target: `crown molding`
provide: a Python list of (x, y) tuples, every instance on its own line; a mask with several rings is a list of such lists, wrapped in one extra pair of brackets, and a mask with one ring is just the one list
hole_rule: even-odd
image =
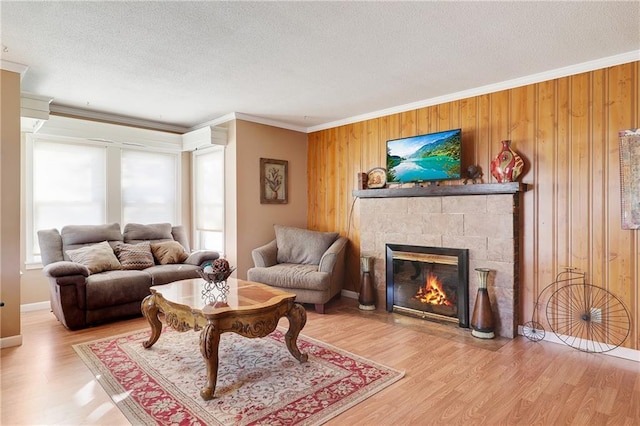
[(309, 132), (307, 128), (302, 126), (298, 126), (291, 124), (275, 120), (252, 115), (241, 113), (235, 113), (236, 119), (240, 119), (252, 122), (290, 130), (305, 133)]
[(483, 86), (438, 97), (368, 113), (307, 128), (305, 133), (310, 133), (337, 127), (358, 122), (412, 110), (478, 96), (555, 79), (636, 61), (640, 61), (640, 49), (630, 52), (603, 58), (578, 64), (493, 84)]
[(107, 113), (55, 104), (51, 104), (50, 109), (51, 114), (95, 121), (140, 128), (180, 134), (188, 132), (189, 128), (164, 123), (141, 119), (120, 115)]
[(189, 131), (193, 131), (205, 127), (215, 127), (222, 124), (232, 121), (236, 119), (236, 112), (225, 114), (225, 115), (217, 118), (197, 125), (192, 127)]
[(242, 120), (251, 122), (290, 130), (305, 133), (307, 133), (307, 128), (302, 126), (298, 126), (271, 119), (243, 113), (239, 112), (233, 112), (220, 117), (193, 127), (192, 130), (196, 130), (202, 127), (209, 126), (213, 127), (235, 120)]
[(27, 65), (25, 65), (4, 60), (0, 60), (0, 69), (8, 71), (18, 73), (21, 75), (21, 81), (24, 76), (29, 68)]

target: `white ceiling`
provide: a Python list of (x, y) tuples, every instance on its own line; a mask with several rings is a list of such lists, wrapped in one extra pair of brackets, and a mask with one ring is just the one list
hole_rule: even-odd
[(1, 0), (2, 60), (29, 66), (22, 80), (22, 91), (53, 98), (52, 109), (69, 107), (192, 128), (235, 112), (307, 131), (314, 130), (402, 106), (409, 106), (510, 81), (521, 80), (612, 57), (623, 62), (640, 59), (640, 2), (479, 2), (182, 2), (178, 1), (138, 2), (13, 2)]

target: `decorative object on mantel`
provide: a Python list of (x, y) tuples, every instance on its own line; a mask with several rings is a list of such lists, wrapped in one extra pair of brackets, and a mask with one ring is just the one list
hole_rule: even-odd
[(260, 158), (260, 200), (261, 204), (286, 204), (288, 201), (288, 179), (287, 175), (288, 161), (263, 158)]
[(370, 275), (374, 257), (361, 256), (361, 261), (362, 275), (361, 286), (359, 296), (359, 309), (364, 310), (375, 310), (375, 301), (373, 284)]
[(367, 189), (367, 185), (368, 177), (367, 173), (363, 172), (359, 172), (357, 173), (358, 185), (358, 189), (360, 190)]
[(510, 148), (511, 140), (501, 140), (502, 148), (498, 155), (491, 161), (491, 173), (499, 183), (511, 182), (515, 182), (521, 174), (524, 167), (524, 162), (521, 156)]
[(475, 268), (479, 281), (479, 286), (471, 322), (471, 326), (472, 330), (471, 334), (475, 337), (485, 339), (491, 339), (495, 337), (494, 328), (494, 319), (489, 296), (487, 289), (487, 279), (490, 269), (484, 268)]
[(624, 130), (619, 132), (620, 166), (621, 190), (621, 221), (622, 229), (640, 229), (640, 128), (636, 129)]
[(375, 167), (368, 171), (367, 176), (367, 188), (374, 189), (385, 188), (387, 181), (387, 172), (385, 168), (379, 167)]
[(469, 165), (466, 170), (466, 176), (463, 182), (465, 186), (470, 179), (474, 185), (475, 184), (477, 179), (481, 184), (482, 180), (482, 172), (480, 166), (476, 165)]

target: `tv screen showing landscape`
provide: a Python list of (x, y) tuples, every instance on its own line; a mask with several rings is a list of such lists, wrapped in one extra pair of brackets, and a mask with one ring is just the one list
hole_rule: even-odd
[(436, 181), (456, 179), (460, 179), (461, 153), (461, 129), (446, 131), (387, 141), (387, 181), (399, 183)]

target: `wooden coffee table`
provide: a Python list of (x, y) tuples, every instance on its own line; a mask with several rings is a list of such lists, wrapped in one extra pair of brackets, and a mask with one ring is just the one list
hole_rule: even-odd
[(159, 314), (163, 313), (166, 324), (178, 331), (200, 331), (200, 349), (207, 368), (207, 383), (200, 393), (203, 399), (208, 400), (213, 398), (217, 380), (218, 362), (218, 347), (221, 333), (234, 332), (248, 338), (257, 338), (266, 336), (275, 330), (280, 319), (286, 316), (289, 322), (289, 328), (285, 336), (286, 345), (292, 356), (302, 363), (307, 361), (307, 354), (301, 353), (297, 346), (298, 335), (306, 323), (306, 311), (302, 305), (295, 303), (295, 294), (282, 291), (259, 283), (230, 278), (227, 281), (228, 290), (225, 295), (201, 279), (183, 280), (168, 284), (150, 287), (151, 294), (143, 300), (141, 308), (151, 327), (151, 337), (142, 344), (146, 348), (150, 348), (160, 337), (162, 330)]

